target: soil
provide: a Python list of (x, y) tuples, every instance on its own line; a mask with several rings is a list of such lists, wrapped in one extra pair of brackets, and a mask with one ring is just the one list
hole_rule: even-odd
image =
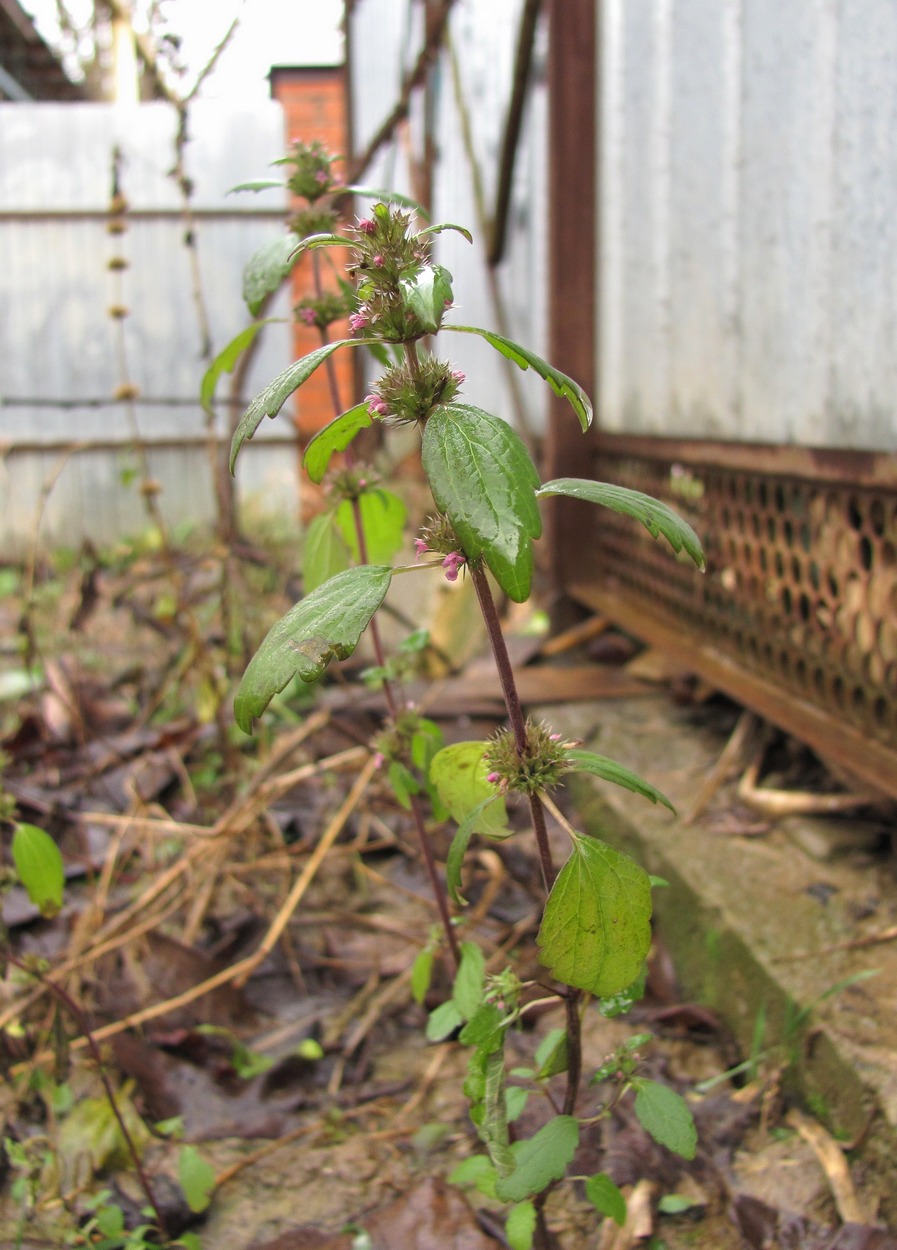
[[(119, 1101), (151, 1128), (140, 1136), (144, 1164), (172, 1232), (191, 1226), (207, 1250), (468, 1248), (504, 1245), (504, 1208), (472, 1188), (447, 1183), (456, 1165), (480, 1150), (461, 1090), (469, 1054), (457, 1041), (426, 1042), (426, 1017), (451, 991), (441, 958), (423, 1004), (410, 994), (413, 959), (430, 941), (437, 918), (410, 818), (376, 769), (358, 784), (383, 713), (349, 664), (304, 704), (280, 699), (253, 741), (233, 732), (229, 710), (235, 639), (254, 637), (291, 602), (288, 566), (260, 558), (237, 565), (186, 552), (172, 558), (131, 549), (100, 562), (87, 552), (64, 568), (38, 568), (29, 607), (13, 577), (0, 604), (7, 635), (20, 641), (3, 659), (4, 786), (22, 819), (44, 826), (60, 842), (69, 880), (62, 912), (43, 919), (17, 885), (7, 890), (2, 907), (14, 957), (54, 980), (80, 1008), (56, 1013), (47, 985), (13, 969), (2, 988), (4, 1137), (30, 1148), (38, 1160), (25, 1186), (23, 1167), (7, 1163), (0, 1203), (0, 1244), (27, 1248), (98, 1243), (85, 1228), (90, 1194), (105, 1186), (133, 1225), (146, 1199), (120, 1152), (107, 1149), (97, 1124), (105, 1103), (84, 1029), (89, 1022)], [(788, 1101), (786, 1067), (768, 1055), (744, 1071), (745, 1053), (710, 1008), (683, 995), (669, 952), (656, 940), (645, 996), (628, 1014), (606, 1019), (592, 1002), (584, 1016), (584, 1071), (592, 1072), (636, 1034), (652, 1035), (639, 1049), (639, 1074), (671, 1085), (688, 1099), (700, 1132), (695, 1160), (683, 1161), (648, 1138), (615, 1081), (583, 1088), (578, 1113), (595, 1119), (583, 1132), (573, 1172), (582, 1178), (604, 1169), (629, 1197), (627, 1228), (599, 1217), (578, 1180), (558, 1186), (547, 1199), (547, 1221), (556, 1250), (760, 1249), (771, 1245), (887, 1250), (897, 1244), (879, 1224), (882, 1196), (873, 1174)], [(471, 851), (464, 934), (476, 938), (498, 970), (510, 949), (526, 976), (541, 977), (534, 941), (540, 909), (539, 874), (528, 834)], [(195, 1146), (216, 1177), (213, 1201), (200, 1216), (185, 1207), (176, 1171), (183, 1144)], [(564, 1022), (561, 1009), (531, 1012), (507, 1040), (516, 1067), (529, 1067), (541, 1038)], [(487, 736), (498, 724), (475, 699), (438, 720), (448, 742)], [(546, 1119), (547, 1100), (532, 1096), (515, 1130), (528, 1136)], [(236, 578), (252, 611), (236, 620), (221, 609)], [(465, 613), (452, 598), (450, 631), (469, 642)], [(433, 826), (437, 858), (445, 859), (452, 831)], [(31, 649), (39, 677), (29, 689), (21, 646)]]

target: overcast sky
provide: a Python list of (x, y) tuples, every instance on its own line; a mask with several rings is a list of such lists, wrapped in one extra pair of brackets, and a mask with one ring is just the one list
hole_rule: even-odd
[[(267, 75), (272, 65), (307, 65), (336, 63), (342, 60), (343, 48), (339, 24), (342, 14), (342, 0), (242, 0), (166, 0), (164, 7), (168, 30), (182, 39), (182, 53), (190, 69), (185, 85), (188, 90), (236, 15), (240, 17), (239, 30), (201, 91), (202, 98), (235, 97), (264, 98), (269, 95)], [(23, 8), (35, 18), (39, 30), (53, 46), (58, 32), (55, 20), (56, 0), (21, 0)], [(92, 0), (66, 0), (67, 7), (80, 21), (90, 9)]]

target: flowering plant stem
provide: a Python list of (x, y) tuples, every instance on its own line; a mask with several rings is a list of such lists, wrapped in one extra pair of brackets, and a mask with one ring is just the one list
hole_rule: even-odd
[[(611, 1015), (627, 1010), (641, 994), (650, 939), (651, 881), (639, 866), (604, 840), (576, 832), (549, 797), (571, 771), (584, 771), (670, 806), (655, 788), (615, 761), (587, 751), (525, 717), (489, 577), (512, 602), (530, 598), (542, 497), (559, 494), (602, 505), (635, 519), (701, 564), (701, 544), (693, 531), (665, 505), (644, 495), (589, 480), (561, 479), (543, 484), (520, 436), (500, 417), (457, 399), (465, 375), (420, 346), (444, 329), (477, 335), (521, 369), (532, 369), (569, 403), (585, 431), (592, 416), (591, 402), (578, 385), (530, 350), (492, 331), (443, 324), (452, 305), (452, 276), (430, 258), (433, 239), (444, 230), (468, 232), (450, 224), (411, 230), (411, 215), (382, 198), (367, 216), (341, 236), (313, 203), (305, 216), (318, 232), (274, 253), (295, 260), (305, 249), (314, 251), (316, 302), (299, 308), (302, 320), (321, 327), (321, 347), (287, 369), (248, 406), (233, 437), (231, 463), (266, 415), (275, 416), (291, 393), (339, 348), (368, 347), (385, 369), (364, 401), (342, 412), (335, 372), (330, 375), (335, 419), (310, 441), (303, 462), (313, 482), (330, 482), (329, 504), (306, 532), (305, 596), (272, 628), (246, 670), (235, 703), (236, 720), (246, 731), (293, 678), (317, 682), (332, 659), (347, 659), (369, 627), (388, 716), (374, 746), (385, 778), (414, 823), (455, 973), (452, 994), (429, 1015), (426, 1037), (435, 1042), (456, 1034), (472, 1051), (464, 1087), (477, 1136), (486, 1150), (452, 1176), (510, 1205), (506, 1232), (514, 1250), (549, 1246), (545, 1199), (567, 1176), (581, 1137), (596, 1116), (576, 1117), (582, 1078), (582, 1016), (590, 996)], [(443, 744), (441, 730), (400, 697), (395, 684), (403, 651), (388, 660), (375, 618), (396, 574), (413, 570), (391, 562), (403, 548), (404, 504), (354, 461), (352, 439), (374, 421), (417, 427), (421, 436), (421, 465), (435, 506), (414, 540), (421, 576), (437, 564), (450, 582), (470, 576), (498, 672), (509, 724), (489, 741)], [(504, 1042), (541, 992), (509, 968), (493, 973), (470, 928), (460, 941), (448, 900), (463, 908), (464, 857), (472, 837), (510, 838), (505, 796), (526, 799), (545, 899), (537, 941), (555, 1003), (564, 1007), (564, 1027), (551, 1030), (536, 1051), (532, 1069), (506, 1069)], [(621, 1090), (638, 1089), (634, 1112), (659, 1142), (686, 1155), (695, 1148), (692, 1116), (679, 1095), (638, 1075), (636, 1054), (615, 1054), (591, 1079), (622, 1081)], [(318, 248), (350, 248), (357, 297), (348, 319), (352, 337), (333, 343), (325, 327), (338, 317), (322, 289)], [(298, 146), (294, 187), (314, 202), (329, 186), (330, 168), (320, 149)], [(601, 1173), (585, 1182), (596, 1211), (622, 1221), (626, 1203), (612, 1179)], [(554, 1116), (531, 1137), (515, 1140), (515, 1120), (531, 1092), (549, 1099)], [(442, 878), (425, 825), (425, 802), (437, 818), (458, 822)], [(411, 977), (414, 997), (425, 1002), (435, 950), (431, 942), (416, 958)], [(546, 824), (547, 808), (570, 841), (570, 856), (557, 871)], [(256, 292), (272, 279), (264, 264), (253, 262)], [(550, 1084), (564, 1074), (563, 1098)]]

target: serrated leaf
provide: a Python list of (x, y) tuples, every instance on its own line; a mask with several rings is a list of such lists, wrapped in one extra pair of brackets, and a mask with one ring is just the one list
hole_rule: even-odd
[(627, 1213), (627, 1209), (625, 1197), (611, 1178), (604, 1173), (600, 1173), (586, 1179), (585, 1190), (586, 1196), (595, 1208), (597, 1212), (612, 1219), (621, 1227), (625, 1225)]
[(286, 233), (267, 243), (254, 254), (246, 265), (243, 275), (243, 297), (253, 317), (257, 314), (268, 295), (276, 291), (294, 266), (294, 257), (299, 239), (295, 234)]
[(548, 1122), (530, 1139), (516, 1143), (511, 1147), (515, 1165), (512, 1173), (498, 1180), (497, 1192), (501, 1201), (518, 1202), (543, 1191), (552, 1181), (561, 1179), (574, 1156), (579, 1140), (579, 1123), (573, 1116), (558, 1115)]
[[(504, 801), (488, 778), (484, 755), (487, 745), (484, 741), (464, 741), (444, 747), (435, 754), (430, 763), (429, 777), (445, 807), (455, 821), (464, 821), (477, 807), (482, 809), (471, 831), (489, 836), (507, 828), (507, 811)], [(499, 800), (486, 806), (488, 800)]]
[(579, 419), (583, 431), (587, 430), (592, 421), (593, 411), (592, 403), (583, 388), (567, 375), (556, 369), (543, 359), (525, 347), (503, 336), (479, 327), (450, 325), (443, 328), (451, 331), (475, 334), (485, 339), (494, 349), (525, 371), (531, 368), (550, 385), (555, 394), (568, 401)]
[(655, 1081), (639, 1080), (637, 1087), (634, 1111), (642, 1126), (657, 1142), (686, 1159), (694, 1158), (697, 1141), (697, 1134), (692, 1114), (685, 1101), (680, 1095), (667, 1086)]
[(262, 714), (273, 697), (282, 690), (295, 675), (305, 682), (315, 682), (333, 659), (343, 660), (353, 653), (364, 630), (382, 602), (389, 588), (393, 570), (385, 566), (366, 565), (340, 573), (305, 597), (272, 627), (246, 670), (235, 699), (234, 710), (237, 723), (247, 733), (251, 733), (253, 720)]
[(263, 327), (281, 320), (277, 318), (270, 318), (254, 322), (239, 333), (214, 359), (204, 374), (201, 385), (200, 398), (202, 407), (210, 416), (214, 415), (213, 402), (218, 382), (223, 372), (232, 373), (241, 355), (249, 347)]
[(441, 265), (425, 265), (413, 278), (400, 280), (399, 284), (403, 305), (407, 312), (411, 313), (423, 329), (430, 333), (434, 333), (440, 329), (447, 305), (453, 300), (452, 275)]
[(702, 572), (705, 567), (704, 553), (699, 538), (691, 526), (666, 504), (646, 494), (613, 484), (573, 478), (561, 478), (545, 483), (537, 492), (539, 498), (560, 495), (601, 505), (640, 521), (656, 539), (660, 535), (666, 538), (676, 553), (684, 550)]
[(482, 950), (474, 942), (462, 942), (461, 947), (461, 960), (454, 980), (452, 1000), (465, 1021), (472, 1019), (483, 1000), (483, 991), (485, 976), (485, 960)]
[(673, 805), (660, 791), (623, 766), (608, 758), (598, 754), (574, 748), (567, 753), (575, 767), (575, 771), (586, 772), (613, 783), (636, 793), (648, 799), (653, 803), (659, 802), (675, 813)]
[(535, 494), (539, 476), (521, 439), (509, 425), (497, 417), (469, 405), (455, 404), (439, 408), (427, 421), (423, 434), (422, 463), (438, 508), (449, 517), (469, 559), (483, 558), (504, 592), (515, 602), (524, 602), (529, 596), (533, 570), (532, 541), (541, 535), (541, 520)]
[(338, 527), (333, 512), (324, 512), (313, 518), (306, 531), (303, 552), (303, 589), (307, 595), (339, 573), (348, 569), (351, 562), (351, 553)]
[(419, 1005), (423, 1003), (430, 986), (435, 956), (435, 951), (430, 947), (425, 947), (416, 956), (412, 966), (410, 981), (412, 996)]
[(65, 877), (64, 865), (61, 853), (54, 839), (41, 828), (27, 823), (17, 824), (12, 840), (12, 854), (17, 873), (32, 903), (48, 918), (56, 914), (62, 906)]
[(420, 203), (405, 195), (390, 190), (373, 188), (362, 185), (354, 184), (335, 189), (341, 193), (346, 193), (386, 203), (394, 203), (402, 207), (410, 208), (425, 220), (429, 220), (429, 213)]
[(650, 945), (651, 890), (648, 876), (634, 861), (598, 839), (575, 835), (572, 853), (556, 879), (548, 898), (538, 936), (541, 960), (558, 980), (572, 987), (583, 989), (599, 997), (615, 994), (630, 985), (639, 974)]
[[(403, 545), (407, 510), (405, 504), (396, 494), (380, 488), (365, 491), (358, 497), (358, 507), (365, 538), (365, 558), (367, 562), (382, 564), (391, 560)], [(336, 518), (342, 535), (356, 561), (361, 559), (355, 520), (355, 511), (350, 500), (343, 500), (337, 509)]]
[(441, 1004), (430, 1013), (425, 1031), (427, 1040), (433, 1042), (439, 1042), (448, 1037), (465, 1022), (456, 1004), (451, 999)]
[(366, 402), (363, 402), (341, 414), (314, 435), (306, 447), (302, 463), (310, 479), (317, 484), (321, 482), (327, 470), (331, 458), (334, 454), (345, 450), (361, 430), (371, 425), (373, 421)]
[(194, 1145), (185, 1145), (178, 1153), (178, 1179), (188, 1205), (191, 1211), (198, 1214), (207, 1209), (210, 1203), (215, 1187), (216, 1174), (214, 1169), (200, 1154)]
[[(451, 843), (446, 862), (446, 883), (451, 897), (456, 904), (463, 905), (467, 902), (460, 893), (462, 864), (471, 838), (477, 830), (477, 826), (493, 805), (501, 802), (504, 808), (504, 802), (500, 795), (495, 794), (480, 803), (461, 821)], [(507, 818), (505, 811), (504, 817), (505, 823)]]
[(327, 344), (295, 362), (279, 375), (261, 392), (255, 397), (241, 418), (232, 440), (229, 463), (231, 473), (233, 473), (237, 455), (243, 443), (252, 437), (265, 416), (273, 418), (277, 415), (289, 396), (303, 384), (313, 372), (341, 347), (365, 345), (366, 339), (348, 339)]
[(536, 1210), (532, 1202), (526, 1201), (514, 1206), (508, 1214), (505, 1225), (505, 1233), (510, 1250), (531, 1250), (533, 1243), (536, 1224)]

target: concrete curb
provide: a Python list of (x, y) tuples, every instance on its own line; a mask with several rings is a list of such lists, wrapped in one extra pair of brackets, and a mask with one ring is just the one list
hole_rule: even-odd
[[(882, 1214), (897, 1218), (897, 942), (844, 950), (845, 943), (897, 924), (897, 886), (892, 863), (856, 851), (819, 863), (774, 825), (766, 836), (746, 838), (720, 831), (722, 800), (693, 826), (619, 787), (577, 777), (572, 790), (583, 829), (627, 851), (646, 869), (669, 882), (669, 888), (655, 890), (656, 931), (671, 952), (685, 995), (715, 1010), (736, 1036), (746, 1055), (763, 1048), (770, 1062), (788, 1061), (785, 1078), (807, 1107), (842, 1141), (859, 1141), (862, 1157), (875, 1167), (895, 1208)], [(616, 759), (658, 787), (680, 811), (686, 811), (726, 743), (728, 725), (703, 709), (678, 708), (661, 694), (597, 705), (566, 705), (544, 709), (545, 719), (564, 734), (582, 738), (589, 748)], [(811, 1008), (802, 1029), (794, 1026), (804, 1008)]]

